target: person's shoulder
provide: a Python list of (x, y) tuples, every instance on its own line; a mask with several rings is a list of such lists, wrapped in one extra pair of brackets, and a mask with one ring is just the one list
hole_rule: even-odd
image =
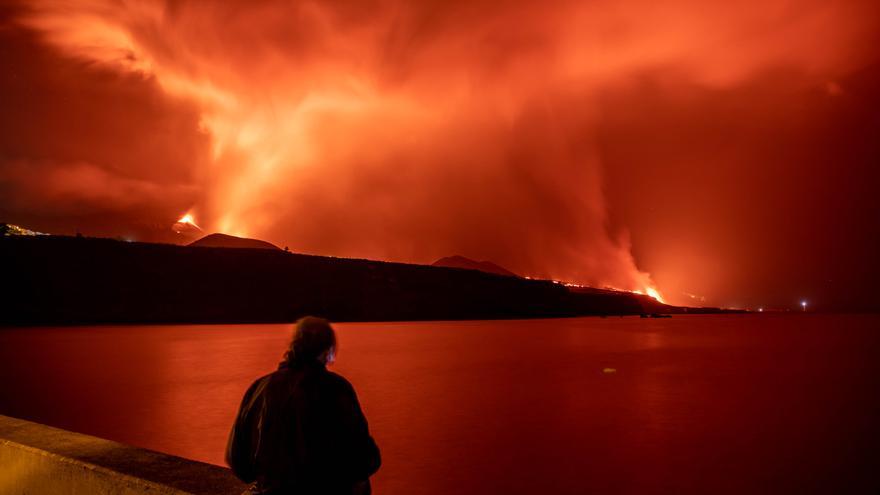
[(285, 379), (290, 375), (289, 370), (283, 369), (279, 369), (261, 376), (254, 380), (250, 388), (252, 389), (256, 389), (264, 387), (273, 382), (277, 382)]
[(345, 378), (345, 377), (329, 370), (322, 374), (327, 384), (331, 386), (340, 390), (349, 391), (353, 393), (354, 389), (351, 383)]
[(249, 389), (252, 390), (256, 389), (268, 382), (272, 377), (274, 373), (269, 373), (255, 379), (252, 383)]
[(271, 380), (273, 373), (269, 373), (254, 380), (245, 392), (243, 400), (245, 402), (249, 402), (255, 400), (255, 398), (262, 394)]

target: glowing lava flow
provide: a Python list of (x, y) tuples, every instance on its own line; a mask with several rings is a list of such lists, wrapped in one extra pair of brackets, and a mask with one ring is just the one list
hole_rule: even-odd
[(665, 304), (665, 302), (662, 296), (658, 290), (652, 287), (647, 287), (645, 290), (648, 296), (649, 296), (653, 298), (659, 302)]
[(198, 225), (195, 223), (193, 215), (191, 213), (187, 213), (180, 218), (177, 223), (183, 224), (187, 224), (198, 228)]
[(666, 303), (659, 291), (656, 288), (648, 286), (644, 290), (624, 291), (626, 292), (630, 292), (641, 295), (646, 295), (656, 300), (661, 303), (666, 304)]
[[(606, 289), (621, 292), (627, 292), (642, 295), (646, 295), (654, 299), (663, 304), (667, 304), (660, 292), (654, 287), (648, 286), (643, 290), (627, 290), (609, 286), (605, 286)], [(585, 288), (590, 288), (590, 286), (571, 282), (566, 282), (558, 280), (553, 280), (553, 282), (565, 285), (566, 287)], [(525, 277), (526, 279), (530, 279), (530, 277)]]
[(172, 226), (172, 230), (179, 234), (186, 233), (191, 233), (200, 232), (203, 230), (195, 222), (194, 216), (189, 212), (184, 215)]

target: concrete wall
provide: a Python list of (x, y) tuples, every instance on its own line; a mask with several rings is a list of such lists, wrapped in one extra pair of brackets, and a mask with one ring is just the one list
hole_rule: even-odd
[(0, 495), (54, 495), (58, 494), (131, 495), (145, 494), (158, 495), (240, 495), (245, 488), (228, 469), (155, 452), (22, 420), (0, 415)]

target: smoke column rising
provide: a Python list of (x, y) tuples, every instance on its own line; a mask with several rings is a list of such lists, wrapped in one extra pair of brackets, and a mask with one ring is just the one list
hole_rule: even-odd
[(625, 232), (609, 230), (596, 128), (602, 117), (594, 101), (605, 89), (625, 87), (646, 72), (662, 71), (673, 80), (706, 87), (732, 87), (769, 68), (792, 67), (821, 81), (850, 70), (858, 59), (864, 32), (870, 28), (859, 3), (771, 0), (754, 7), (697, 1), (539, 2), (301, 2), (52, 1), (33, 1), (18, 21), (68, 56), (152, 81), (168, 95), (198, 108), (202, 130), (210, 137), (210, 159), (193, 165), (199, 191), (191, 210), (205, 230), (264, 238), (303, 252), (421, 262), (452, 254), (492, 260), (523, 274), (636, 290), (654, 287), (648, 275), (636, 268)]

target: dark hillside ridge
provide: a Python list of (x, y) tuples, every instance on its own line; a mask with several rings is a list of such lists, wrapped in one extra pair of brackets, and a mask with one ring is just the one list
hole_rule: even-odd
[(290, 322), (306, 314), (320, 315), (335, 321), (358, 321), (492, 319), (682, 312), (686, 309), (663, 305), (648, 297), (611, 292), (581, 295), (553, 282), (512, 278), (476, 271), (427, 266), (293, 254), (281, 250), (196, 247), (118, 241), (110, 239), (40, 236), (0, 238), (0, 253), (7, 296), (0, 299), (0, 325), (20, 325), (118, 323), (189, 323)]
[(477, 261), (457, 255), (440, 258), (430, 266), (453, 268), (458, 268), (476, 270), (512, 277), (519, 277), (518, 275), (496, 264), (489, 261)]
[(214, 233), (201, 238), (187, 245), (197, 247), (212, 247), (235, 248), (248, 248), (267, 249), (280, 250), (277, 246), (265, 241), (254, 239), (238, 237), (219, 233)]

